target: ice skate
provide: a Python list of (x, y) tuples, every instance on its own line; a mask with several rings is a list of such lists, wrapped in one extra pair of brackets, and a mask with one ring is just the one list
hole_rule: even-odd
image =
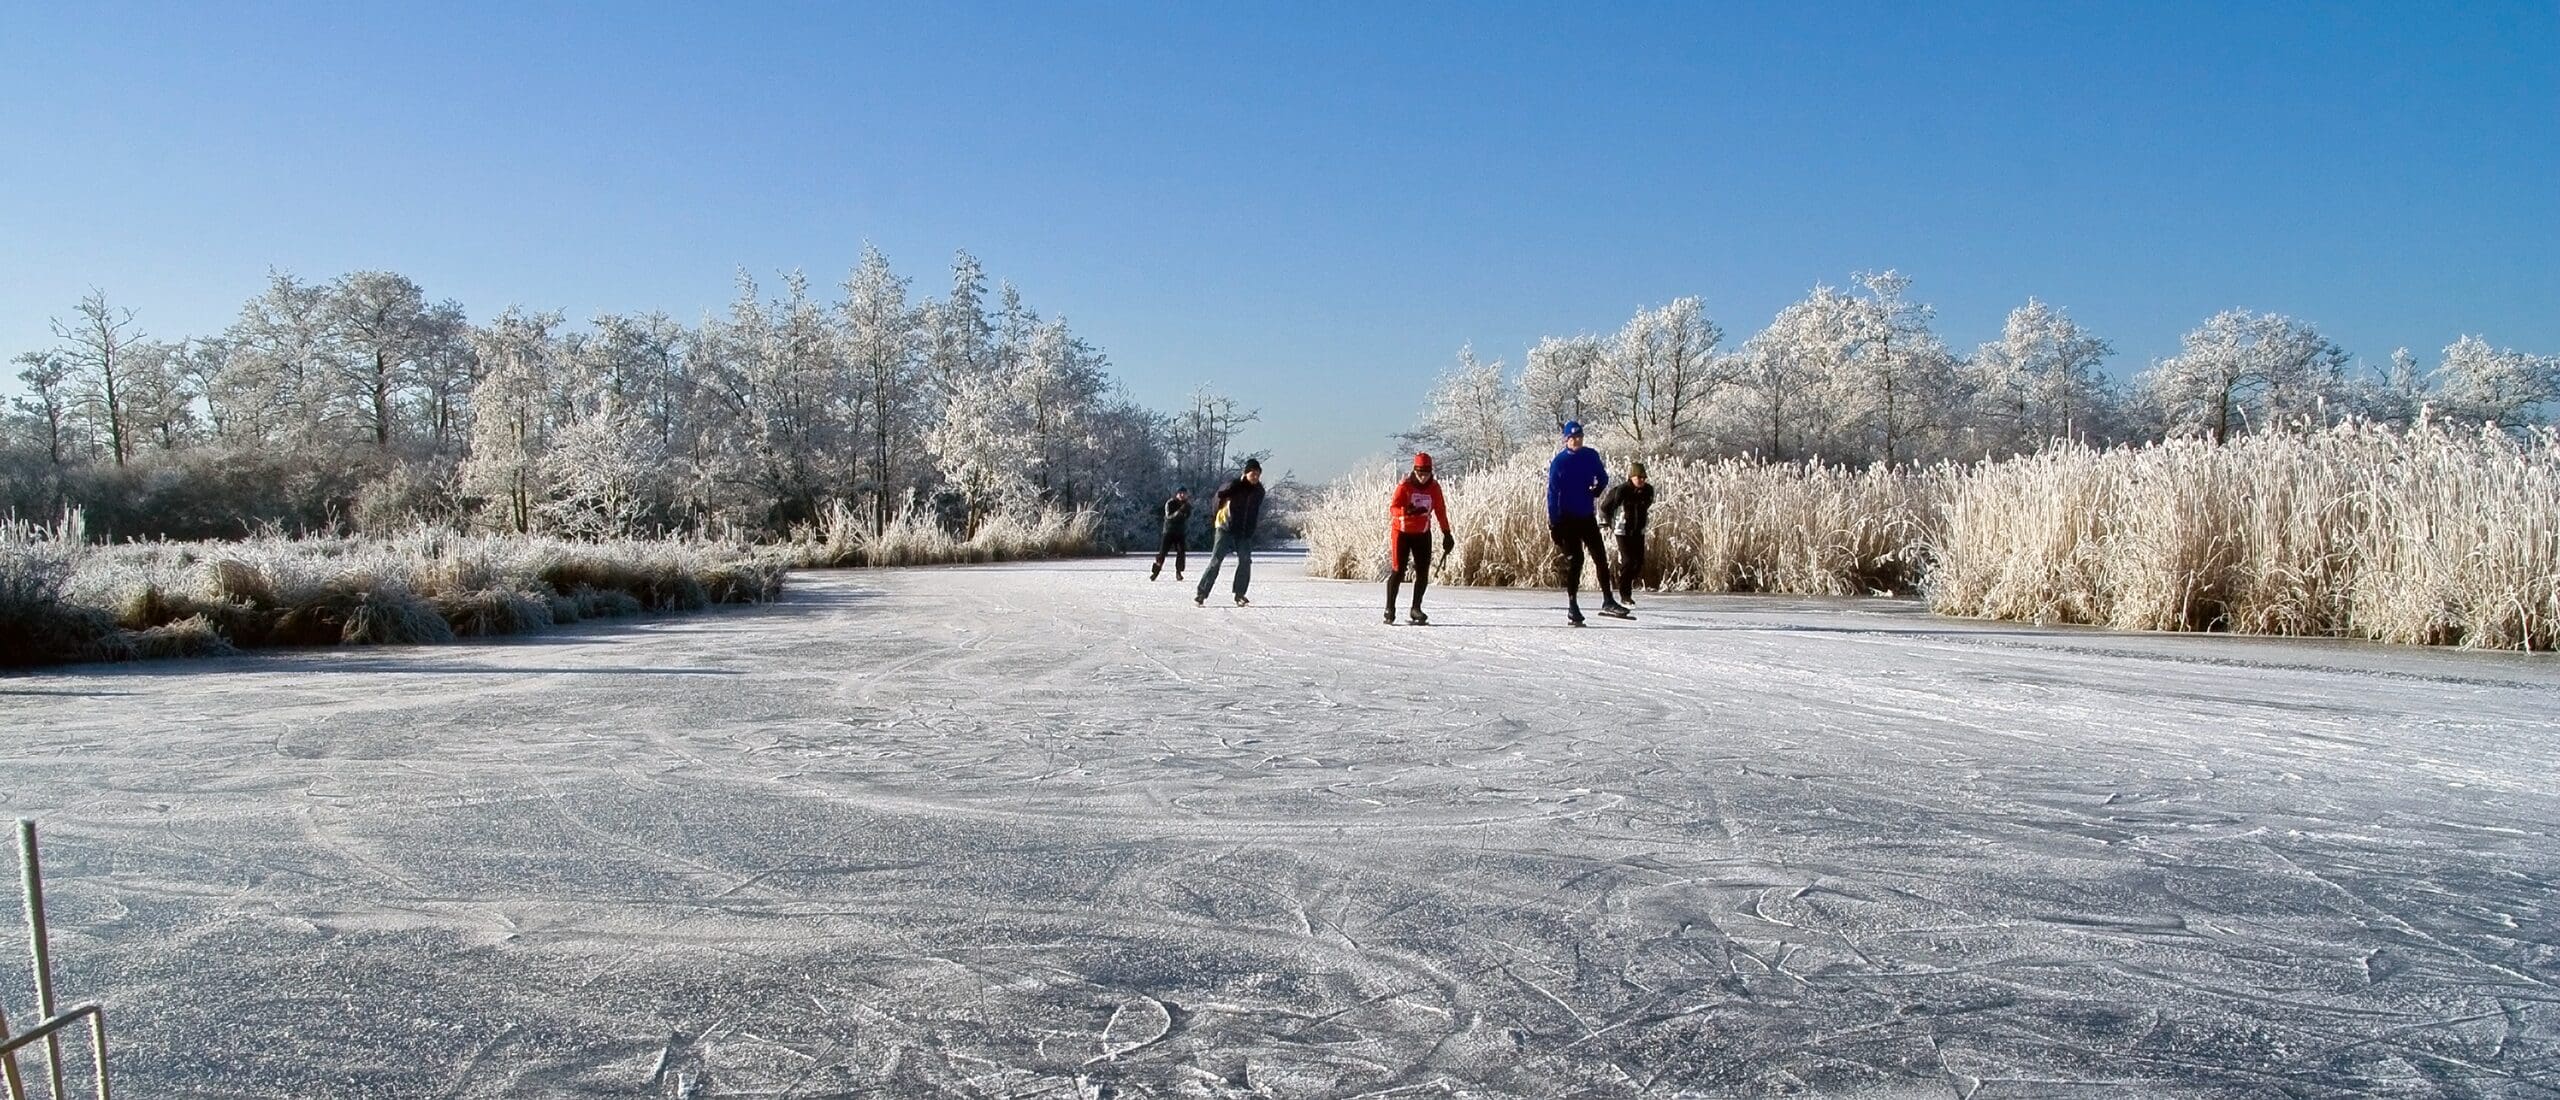
[(1391, 609), (1384, 612), (1384, 623), (1391, 626), (1396, 624), (1397, 618), (1394, 611)]
[(1415, 609), (1408, 613), (1407, 621), (1411, 625), (1424, 626), (1430, 623), (1429, 617), (1419, 609)]
[(1234, 606), (1241, 607), (1251, 606), (1251, 603), (1247, 597), (1239, 593), (1234, 596)]
[(1621, 619), (1632, 620), (1633, 616), (1630, 610), (1613, 599), (1605, 600), (1600, 610), (1600, 614)]

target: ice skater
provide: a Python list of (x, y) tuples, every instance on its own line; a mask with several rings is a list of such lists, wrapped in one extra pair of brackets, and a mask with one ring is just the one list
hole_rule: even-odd
[(1441, 535), (1441, 549), (1444, 556), (1455, 548), (1442, 490), (1434, 478), (1432, 458), (1427, 452), (1415, 454), (1411, 471), (1395, 488), (1390, 504), (1390, 574), (1387, 585), (1385, 623), (1395, 625), (1398, 592), (1411, 566), (1413, 589), (1408, 623), (1428, 626), (1429, 620), (1422, 607), (1432, 561), (1430, 529), (1436, 515)]
[(1187, 487), (1179, 488), (1162, 505), (1162, 527), (1159, 548), (1150, 571), (1150, 581), (1157, 580), (1167, 555), (1170, 551), (1174, 558), (1177, 580), (1182, 579), (1186, 564), (1187, 542), (1187, 523), (1192, 511)]
[(1632, 614), (1615, 600), (1607, 555), (1594, 512), (1595, 501), (1608, 486), (1608, 474), (1599, 452), (1585, 447), (1580, 423), (1568, 420), (1561, 425), (1564, 446), (1551, 461), (1547, 489), (1547, 507), (1551, 537), (1559, 553), (1559, 574), (1568, 596), (1568, 625), (1579, 627), (1585, 624), (1577, 597), (1583, 560), (1589, 554), (1602, 596), (1601, 614), (1631, 620)]
[(1249, 458), (1243, 465), (1240, 475), (1217, 491), (1211, 560), (1196, 588), (1195, 606), (1202, 606), (1215, 585), (1224, 559), (1232, 552), (1237, 560), (1232, 590), (1235, 606), (1250, 606), (1247, 594), (1250, 579), (1252, 543), (1264, 502), (1260, 462)]
[(1648, 481), (1645, 463), (1635, 462), (1630, 466), (1627, 480), (1610, 487), (1599, 501), (1602, 528), (1614, 530), (1618, 553), (1616, 575), (1619, 603), (1632, 606), (1632, 593), (1643, 577), (1646, 533), (1654, 491)]

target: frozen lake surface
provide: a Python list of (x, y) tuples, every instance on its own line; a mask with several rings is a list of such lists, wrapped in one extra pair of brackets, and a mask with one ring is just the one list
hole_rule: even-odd
[[(108, 1002), (124, 1096), (1619, 1097), (2560, 1096), (2560, 665), (2534, 657), (1945, 622), (1906, 602), (1686, 596), (1644, 599), (1638, 622), (1562, 628), (1557, 594), (1436, 588), (1430, 629), (1379, 625), (1379, 586), (1305, 579), (1292, 560), (1265, 558), (1247, 610), (1145, 578), (1143, 560), (797, 575), (777, 606), (573, 628), (509, 644), (284, 653), (0, 677), (0, 811), (42, 823), (63, 992)], [(28, 1009), (20, 947), (5, 947), (0, 1000), (22, 1026)]]

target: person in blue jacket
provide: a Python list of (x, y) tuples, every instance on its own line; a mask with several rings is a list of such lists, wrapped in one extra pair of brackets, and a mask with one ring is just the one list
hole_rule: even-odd
[(1551, 537), (1559, 553), (1559, 573), (1568, 597), (1568, 624), (1578, 627), (1585, 624), (1577, 597), (1584, 556), (1589, 555), (1602, 596), (1601, 614), (1629, 620), (1634, 616), (1614, 599), (1608, 558), (1595, 513), (1595, 501), (1608, 486), (1608, 473), (1599, 452), (1584, 446), (1581, 424), (1569, 420), (1562, 425), (1563, 447), (1551, 461), (1548, 478), (1547, 509)]

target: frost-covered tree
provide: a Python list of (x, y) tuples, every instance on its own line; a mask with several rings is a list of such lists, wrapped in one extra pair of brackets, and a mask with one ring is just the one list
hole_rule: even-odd
[(20, 365), (17, 377), (28, 393), (12, 399), (12, 405), (31, 418), (52, 467), (63, 466), (70, 456), (68, 452), (72, 396), (70, 389), (71, 367), (60, 354), (49, 352), (26, 352), (15, 356), (13, 361)]
[(448, 459), (469, 436), (472, 392), (479, 370), (472, 328), (457, 312), (450, 317), (451, 323), (433, 325), (415, 368), (421, 419), (429, 450)]
[(1441, 375), (1428, 396), (1421, 423), (1401, 438), (1406, 445), (1433, 453), (1444, 475), (1496, 467), (1513, 455), (1531, 436), (1522, 431), (1520, 406), (1501, 361), (1481, 362), (1470, 345), (1461, 349), (1455, 367)]
[(228, 420), (242, 438), (296, 447), (318, 440), (334, 416), (330, 380), (336, 373), (339, 350), (329, 314), (327, 288), (302, 283), (289, 274), (271, 272), (266, 291), (243, 306), (241, 315), (224, 336), (233, 354), (213, 388), (214, 398), (231, 410)]
[[(845, 484), (842, 469), (853, 434), (843, 420), (849, 382), (829, 311), (809, 297), (806, 280), (796, 272), (786, 278), (785, 297), (769, 306), (760, 300), (754, 279), (740, 272), (739, 293), (726, 319), (706, 324), (701, 373), (712, 401), (696, 429), (705, 501), (730, 521), (783, 527), (812, 519)], [(765, 514), (747, 513), (760, 504)]]
[(894, 274), (883, 254), (866, 243), (860, 261), (844, 286), (845, 296), (841, 309), (846, 354), (852, 377), (852, 397), (862, 408), (868, 461), (858, 482), (869, 497), (874, 533), (883, 530), (894, 517), (900, 497), (919, 475), (913, 451), (920, 450), (921, 419), (926, 408), (921, 356), (925, 339), (919, 312), (907, 303), (908, 280)]
[(1544, 337), (1528, 351), (1518, 386), (1519, 401), (1528, 420), (1532, 440), (1547, 434), (1554, 425), (1567, 421), (1583, 421), (1594, 417), (1591, 401), (1592, 380), (1604, 354), (1605, 342), (1597, 336)]
[(961, 376), (944, 401), (942, 418), (927, 432), (926, 443), (944, 483), (961, 495), (967, 509), (969, 531), (987, 515), (1027, 506), (1039, 493), (1032, 475), (1039, 454), (1018, 393), (999, 378)]
[(991, 368), (994, 329), (984, 307), (986, 277), (978, 259), (964, 250), (955, 254), (949, 297), (927, 304), (925, 326), (928, 336), (927, 361), (932, 379), (943, 393), (953, 392), (961, 379), (983, 374)]
[(2090, 335), (2061, 310), (2032, 298), (2008, 314), (2000, 340), (1984, 344), (1962, 369), (1973, 400), (1973, 423), (1978, 447), (1996, 452), (2034, 451), (2056, 440), (2089, 441), (2096, 426), (2107, 421), (2114, 396), (2101, 364), (2113, 352), (2108, 342)]
[(136, 450), (147, 444), (171, 451), (194, 438), (199, 423), (195, 413), (196, 395), (187, 381), (185, 344), (145, 340), (130, 347), (120, 399), (124, 419)]
[(1808, 457), (1825, 436), (1829, 420), (1823, 415), (1819, 388), (1844, 370), (1857, 342), (1856, 300), (1830, 287), (1817, 287), (1808, 297), (1781, 310), (1767, 327), (1747, 341), (1734, 381), (1741, 399), (1732, 407), (1738, 422), (1737, 438), (1748, 441), (1748, 449), (1774, 462)]
[(654, 437), (661, 451), (673, 448), (684, 426), (691, 395), (690, 356), (693, 346), (690, 333), (660, 310), (643, 315), (602, 314), (593, 319), (602, 388)]
[(1259, 410), (1249, 409), (1233, 398), (1203, 387), (1192, 390), (1182, 411), (1173, 416), (1170, 431), (1176, 484), (1204, 491), (1232, 471), (1243, 457), (1234, 452), (1234, 443), (1244, 427), (1259, 420)]
[[(950, 299), (917, 305), (877, 251), (867, 249), (836, 300), (822, 300), (796, 273), (770, 302), (743, 276), (735, 305), (691, 330), (661, 314), (597, 316), (583, 332), (521, 308), (474, 329), (453, 302), (432, 306), (414, 282), (394, 272), (354, 272), (317, 286), (277, 272), (222, 335), (163, 346), (130, 332), (130, 315), (112, 319), (112, 372), (87, 369), (71, 347), (21, 360), (30, 390), (0, 441), (0, 501), (47, 501), (86, 486), (86, 507), (115, 509), (115, 530), (148, 533), (153, 504), (123, 490), (148, 480), (151, 495), (193, 502), (192, 530), (213, 514), (317, 528), (349, 520), (374, 531), (425, 520), (604, 535), (650, 522), (776, 535), (834, 503), (863, 507), (881, 525), (901, 502), (951, 486), (977, 509), (1092, 506), (1135, 529), (1186, 460), (1207, 480), (1231, 462), (1234, 433), (1253, 414), (1209, 398), (1184, 427), (1118, 396), (1105, 355), (1061, 321), (1044, 319), (1010, 283), (995, 292), (973, 256), (957, 254)], [(82, 475), (82, 465), (199, 446), (205, 457), (153, 462), (146, 478)]]
[(2509, 427), (2539, 423), (2542, 404), (2560, 397), (2560, 358), (2495, 349), (2479, 336), (2465, 335), (2444, 349), (2441, 361), (2432, 374), (2441, 411), (2446, 417), (2469, 424), (2493, 423)]
[(112, 306), (102, 290), (94, 289), (78, 303), (70, 320), (54, 319), (51, 328), (61, 343), (58, 355), (68, 368), (75, 415), (104, 435), (115, 465), (124, 466), (133, 448), (128, 431), (128, 388), (134, 355), (145, 340), (135, 325), (133, 311)]
[(1103, 474), (1092, 462), (1094, 421), (1111, 386), (1102, 356), (1092, 346), (1074, 335), (1064, 321), (1038, 322), (1036, 318), (1022, 346), (999, 376), (1021, 407), (1023, 428), (1029, 435), (1034, 458), (1032, 480), (1042, 501), (1072, 508), (1086, 503)]
[(1683, 297), (1656, 309), (1640, 309), (1604, 347), (1589, 376), (1586, 393), (1591, 423), (1630, 458), (1697, 453), (1706, 449), (1709, 406), (1719, 388), (1730, 380), (1731, 366), (1715, 350), (1724, 332), (1705, 315), (1699, 298)]
[(2218, 442), (2227, 441), (2233, 433), (2326, 417), (2327, 412), (2344, 412), (2344, 352), (2309, 325), (2281, 315), (2228, 309), (2182, 337), (2181, 354), (2158, 363), (2138, 381), (2138, 387), (2170, 435), (2205, 435)]
[(548, 497), (542, 489), (543, 461), (551, 447), (563, 350), (554, 332), (563, 318), (557, 313), (531, 313), (512, 307), (473, 336), (476, 353), (486, 372), (474, 395), (475, 412), (470, 453), (459, 472), (465, 495), (478, 501), (484, 518), (499, 529), (521, 533), (533, 531), (537, 505)]
[(597, 409), (562, 426), (536, 464), (543, 474), (543, 499), (535, 508), (547, 528), (570, 537), (596, 539), (626, 537), (640, 533), (645, 521), (660, 508), (664, 487), (665, 449), (650, 425), (616, 399), (608, 398)]
[(327, 289), (324, 306), (330, 331), (343, 348), (335, 361), (338, 400), (351, 411), (355, 424), (379, 453), (391, 451), (428, 359), (464, 322), (462, 307), (453, 301), (430, 305), (418, 283), (394, 272), (363, 271), (343, 275)]
[(172, 364), (185, 390), (201, 405), (201, 435), (205, 440), (218, 443), (228, 440), (229, 406), (216, 398), (215, 389), (231, 354), (228, 342), (220, 337), (201, 337), (184, 340)]
[(1856, 279), (1868, 294), (1854, 301), (1847, 315), (1850, 352), (1833, 363), (1826, 390), (1834, 414), (1835, 438), (1842, 446), (1844, 456), (1892, 464), (1935, 456), (1943, 447), (1959, 397), (1954, 359), (1931, 327), (1934, 308), (1908, 298), (1909, 277), (1889, 270), (1859, 274)]

